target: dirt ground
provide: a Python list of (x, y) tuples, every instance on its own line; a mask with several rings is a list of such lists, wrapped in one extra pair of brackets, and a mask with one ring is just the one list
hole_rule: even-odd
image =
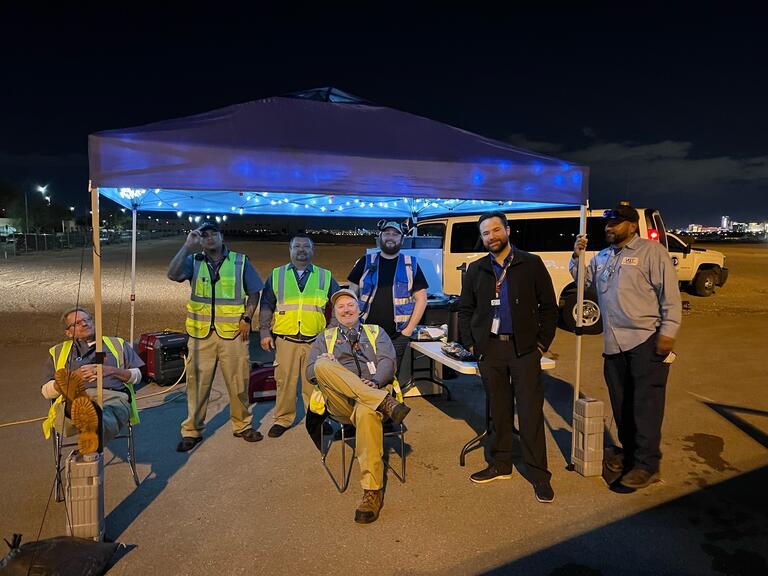
[[(484, 396), (475, 378), (462, 377), (450, 384), (455, 399), (417, 398), (410, 401), (408, 479), (403, 485), (389, 474), (386, 503), (379, 522), (367, 528), (351, 521), (360, 493), (356, 467), (347, 493), (336, 494), (301, 424), (282, 437), (249, 445), (230, 436), (224, 386), (216, 383), (205, 441), (189, 456), (173, 451), (185, 410), (184, 395), (175, 392), (148, 400), (137, 434), (141, 486), (132, 486), (121, 445), (110, 456), (106, 474), (107, 536), (129, 546), (109, 573), (226, 574), (364, 573), (404, 574), (765, 574), (768, 555), (768, 513), (762, 503), (768, 475), (768, 335), (768, 245), (706, 245), (726, 253), (729, 281), (709, 299), (683, 294), (690, 303), (677, 344), (678, 359), (671, 371), (663, 436), (663, 483), (628, 496), (609, 492), (600, 478), (584, 478), (564, 469), (570, 454), (570, 406), (575, 369), (575, 336), (559, 331), (552, 349), (559, 355), (556, 369), (546, 375), (547, 444), (557, 501), (547, 506), (535, 502), (529, 485), (517, 473), (511, 481), (476, 487), (466, 476), (484, 465), (482, 450), (471, 451), (466, 469), (458, 466), (458, 451), (483, 425)], [(47, 348), (60, 340), (60, 311), (78, 302), (92, 306), (91, 252), (64, 251), (0, 260), (2, 371), (0, 378), (0, 424), (44, 415), (46, 403), (38, 393)], [(38, 423), (0, 427), (0, 538), (20, 531), (27, 540), (61, 534), (65, 521), (63, 505), (49, 502), (52, 474), (50, 447), (42, 438)], [(164, 329), (182, 330), (188, 287), (166, 280), (164, 270), (183, 238), (142, 242), (138, 247), (135, 334)], [(104, 246), (102, 267), (105, 333), (128, 336), (130, 313), (130, 246)], [(583, 393), (608, 402), (601, 370), (601, 337), (585, 337), (582, 367)], [(289, 258), (286, 243), (233, 242), (231, 248), (248, 254), (262, 277)], [(314, 259), (342, 281), (365, 246), (318, 246)], [(255, 425), (265, 433), (271, 424), (272, 403), (254, 406)]]

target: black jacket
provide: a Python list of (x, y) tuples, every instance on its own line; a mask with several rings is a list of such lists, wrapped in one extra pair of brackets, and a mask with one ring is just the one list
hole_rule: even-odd
[[(526, 354), (536, 349), (538, 343), (546, 351), (555, 336), (558, 308), (551, 278), (543, 262), (538, 256), (513, 248), (514, 256), (506, 276), (513, 327), (513, 335), (518, 355)], [(476, 356), (482, 354), (489, 340), (494, 311), (490, 301), (495, 298), (495, 276), (490, 259), (487, 255), (469, 265), (462, 282), (462, 290), (458, 308), (459, 340), (468, 349), (473, 345)]]

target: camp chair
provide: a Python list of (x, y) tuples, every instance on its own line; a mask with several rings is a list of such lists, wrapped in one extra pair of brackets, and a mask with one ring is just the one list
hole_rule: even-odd
[[(77, 440), (64, 441), (64, 435), (55, 426), (52, 431), (52, 438), (54, 455), (55, 473), (55, 498), (58, 503), (64, 500), (63, 494), (62, 469), (61, 461), (62, 457), (62, 451), (64, 448), (77, 446)], [(128, 421), (126, 432), (118, 435), (114, 439), (127, 439), (128, 443), (127, 458), (131, 471), (134, 483), (138, 487), (140, 483), (137, 472), (136, 466), (135, 445), (133, 429), (133, 425)], [(67, 423), (62, 427), (67, 429)]]
[[(345, 426), (342, 422), (334, 418), (332, 414), (327, 413), (327, 418), (340, 426), (339, 437), (341, 444), (341, 467), (340, 482), (336, 479), (327, 462), (327, 457), (336, 438), (336, 434), (330, 436), (330, 442), (326, 443), (326, 434), (322, 427), (320, 436), (321, 458), (323, 465), (337, 489), (341, 493), (345, 492), (348, 487), (355, 455), (355, 437), (348, 434), (349, 425)], [(383, 429), (383, 438), (392, 437), (399, 438), (399, 453), (401, 464), (399, 473), (392, 467), (387, 458), (385, 462), (387, 467), (403, 484), (406, 480), (406, 457), (404, 436), (407, 429), (403, 423), (396, 427), (390, 422), (385, 422)], [(348, 442), (352, 443), (351, 454), (347, 465), (347, 447)]]

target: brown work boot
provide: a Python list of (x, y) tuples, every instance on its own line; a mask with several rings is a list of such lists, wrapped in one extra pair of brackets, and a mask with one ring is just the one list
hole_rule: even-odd
[(99, 451), (100, 436), (99, 431), (99, 414), (95, 405), (87, 396), (83, 395), (74, 399), (71, 410), (72, 422), (78, 430), (78, 449), (81, 454), (86, 454), (95, 453)]
[(404, 404), (399, 402), (394, 398), (388, 394), (377, 408), (377, 411), (381, 413), (385, 416), (391, 419), (394, 424), (399, 426), (410, 411), (410, 408)]
[(63, 395), (68, 405), (71, 406), (74, 399), (85, 394), (85, 388), (83, 379), (79, 374), (62, 368), (56, 371), (54, 377), (54, 387), (59, 394)]
[(355, 513), (355, 523), (366, 524), (375, 522), (379, 515), (383, 502), (383, 489), (377, 490), (364, 490), (363, 498)]

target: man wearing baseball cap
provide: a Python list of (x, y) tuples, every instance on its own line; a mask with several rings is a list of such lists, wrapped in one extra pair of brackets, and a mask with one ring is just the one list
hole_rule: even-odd
[[(632, 491), (643, 488), (659, 480), (661, 431), (665, 402), (665, 390), (677, 332), (681, 322), (682, 310), (677, 275), (667, 250), (660, 242), (639, 238), (638, 233), (639, 212), (624, 201), (615, 208), (604, 212), (606, 241), (611, 245), (600, 252), (585, 267), (585, 286), (595, 286), (603, 321), (604, 337), (604, 374), (623, 452), (607, 460), (608, 469), (623, 474), (618, 481), (623, 488)], [(578, 236), (569, 268), (575, 280), (578, 274), (578, 256), (586, 251), (587, 237)]]
[(189, 358), (187, 368), (187, 386), (188, 416), (181, 426), (181, 438), (176, 451), (187, 452), (201, 442), (211, 388), (217, 365), (222, 370), (230, 401), (230, 417), (234, 436), (252, 443), (261, 440), (263, 436), (252, 427), (252, 416), (249, 410), (247, 390), (250, 367), (248, 345), (252, 319), (258, 305), (259, 293), (264, 285), (246, 255), (227, 250), (218, 225), (212, 222), (206, 222), (197, 229), (190, 231), (184, 244), (169, 265), (168, 278), (177, 282), (190, 281), (192, 291), (187, 306), (186, 330), (188, 334)]
[(404, 233), (403, 226), (395, 221), (382, 221), (379, 226), (380, 231), (378, 242), (380, 251), (369, 254), (359, 259), (348, 276), (350, 288), (359, 294), (362, 317), (365, 322), (381, 326), (390, 338), (395, 348), (397, 356), (397, 368), (399, 368), (411, 335), (420, 321), (427, 306), (427, 293), (428, 283), (414, 256), (400, 254)]
[(410, 409), (390, 394), (398, 395), (392, 385), (395, 375), (395, 350), (386, 332), (376, 325), (361, 323), (357, 296), (352, 290), (342, 289), (332, 295), (331, 300), (338, 325), (327, 329), (314, 341), (307, 360), (306, 379), (319, 387), (323, 400), (319, 407), (312, 400), (309, 407), (314, 413), (323, 415), (326, 411), (343, 424), (353, 424), (356, 429), (356, 452), (361, 472), (361, 484), (364, 491), (363, 499), (355, 514), (355, 523), (373, 523), (378, 517), (383, 501), (383, 436), (382, 419), (388, 416), (397, 426), (403, 421)]

